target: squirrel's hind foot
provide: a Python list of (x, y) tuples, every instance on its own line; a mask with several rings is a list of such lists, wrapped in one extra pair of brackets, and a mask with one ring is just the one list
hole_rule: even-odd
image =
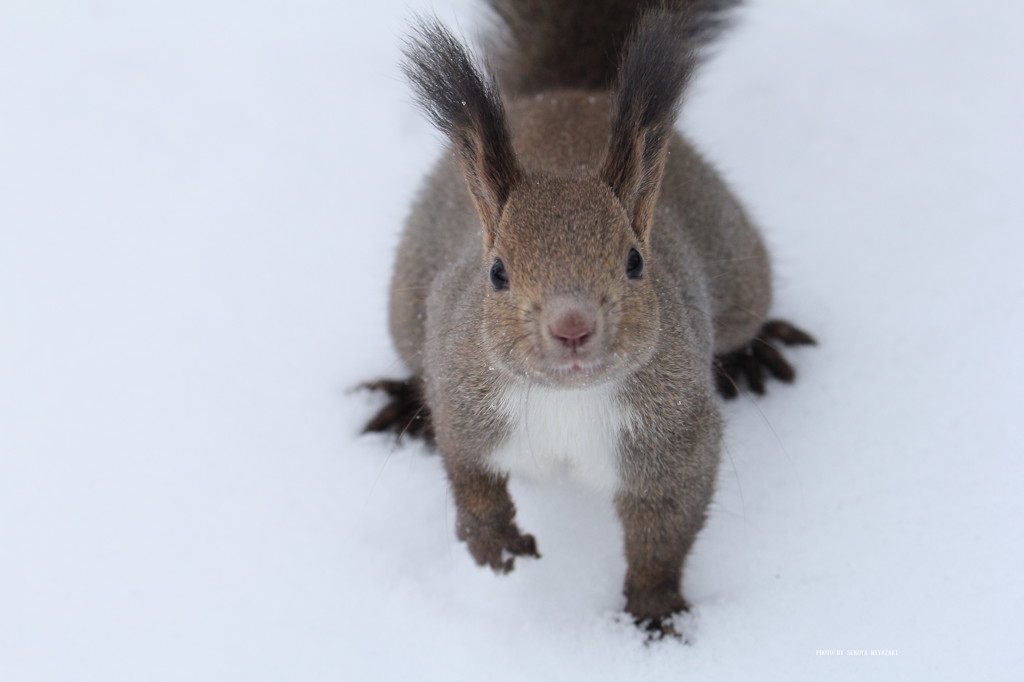
[(717, 355), (713, 361), (717, 390), (722, 397), (729, 399), (738, 396), (740, 377), (745, 378), (751, 390), (755, 393), (761, 395), (765, 394), (764, 371), (786, 383), (791, 383), (795, 377), (795, 370), (783, 356), (775, 342), (780, 342), (786, 346), (801, 345), (815, 345), (816, 341), (812, 336), (791, 324), (781, 320), (772, 320), (765, 323), (754, 338), (746, 344), (735, 350)]
[(405, 381), (395, 380), (380, 380), (363, 384), (361, 388), (385, 392), (391, 400), (365, 425), (364, 432), (382, 432), (393, 431), (399, 440), (405, 435), (421, 438), (432, 446), (435, 441), (433, 427), (429, 409), (425, 403), (422, 380), (415, 376)]

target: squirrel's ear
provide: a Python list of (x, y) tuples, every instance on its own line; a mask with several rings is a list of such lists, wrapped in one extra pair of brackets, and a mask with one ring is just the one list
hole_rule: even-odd
[(628, 41), (619, 67), (617, 88), (614, 92), (610, 141), (601, 172), (602, 179), (609, 184), (630, 217), (637, 238), (644, 242), (648, 236), (659, 191), (667, 153), (684, 88), (698, 60), (693, 50), (680, 49), (680, 37), (687, 32), (686, 18), (666, 11), (655, 11), (645, 15)]
[(471, 195), (483, 223), (485, 244), (489, 247), (493, 243), (502, 211), (512, 189), (522, 176), (512, 145), (504, 110), (493, 76), (475, 66), (463, 45), (435, 19), (420, 19), (406, 45), (403, 69), (415, 92), (418, 102), (435, 126), (449, 138), (457, 154)]

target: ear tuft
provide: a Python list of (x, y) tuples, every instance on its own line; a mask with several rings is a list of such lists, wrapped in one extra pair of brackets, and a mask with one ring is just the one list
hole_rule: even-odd
[(458, 156), (468, 186), (485, 228), (485, 242), (493, 243), (502, 211), (510, 193), (522, 176), (512, 145), (504, 108), (492, 75), (474, 64), (465, 47), (435, 18), (420, 18), (406, 44), (403, 69), (414, 90), (419, 104), (436, 128), (448, 137)]
[(722, 20), (716, 12), (676, 12), (657, 10), (645, 14), (628, 40), (619, 66), (617, 87), (614, 93), (613, 117), (608, 151), (600, 173), (627, 210), (639, 239), (646, 240), (658, 194), (668, 146), (685, 88), (699, 60), (698, 49), (706, 37), (715, 33)]

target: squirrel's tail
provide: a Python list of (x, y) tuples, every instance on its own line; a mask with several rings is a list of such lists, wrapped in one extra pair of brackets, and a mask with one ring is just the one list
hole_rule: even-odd
[(739, 4), (741, 0), (487, 0), (508, 29), (497, 50), (497, 75), (504, 89), (516, 94), (530, 94), (549, 89), (564, 88), (597, 90), (610, 88), (615, 81), (624, 44), (642, 15), (649, 10), (667, 10), (673, 14), (679, 49), (694, 53), (716, 36), (725, 25), (727, 10)]

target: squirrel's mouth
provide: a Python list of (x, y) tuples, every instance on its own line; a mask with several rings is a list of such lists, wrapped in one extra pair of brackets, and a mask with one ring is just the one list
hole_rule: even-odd
[(571, 374), (586, 373), (590, 373), (600, 368), (603, 363), (594, 360), (584, 361), (577, 359), (554, 365), (552, 369), (557, 373)]
[(568, 386), (577, 386), (590, 383), (604, 375), (607, 364), (604, 359), (594, 354), (587, 354), (583, 356), (575, 354), (569, 357), (552, 359), (538, 367), (540, 371), (552, 384)]

